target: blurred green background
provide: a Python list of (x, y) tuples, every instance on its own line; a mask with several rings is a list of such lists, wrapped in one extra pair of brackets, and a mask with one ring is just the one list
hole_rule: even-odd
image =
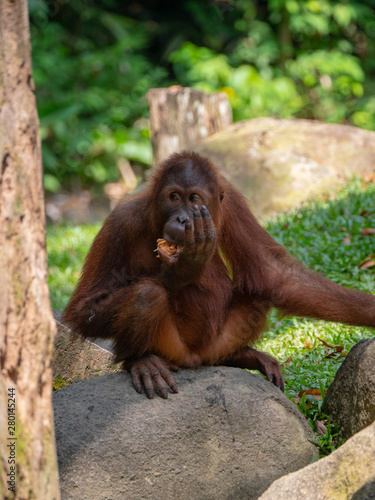
[(100, 192), (105, 183), (116, 181), (120, 176), (116, 163), (120, 157), (128, 158), (139, 177), (150, 165), (152, 160), (146, 94), (149, 88), (178, 84), (208, 91), (223, 91), (228, 95), (236, 120), (265, 116), (318, 119), (326, 122), (350, 124), (375, 131), (375, 56), (375, 1), (276, 0), (262, 1), (234, 0), (185, 1), (151, 0), (122, 2), (113, 0), (29, 0), (34, 74), (43, 145), (44, 176), (46, 192), (83, 189)]

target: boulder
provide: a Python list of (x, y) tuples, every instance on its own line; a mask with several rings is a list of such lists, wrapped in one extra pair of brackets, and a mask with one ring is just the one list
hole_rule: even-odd
[(332, 420), (340, 425), (340, 431), (342, 436), (347, 439), (373, 422), (375, 422), (375, 338), (367, 340), (362, 340), (352, 347), (345, 360), (337, 372), (334, 380), (327, 392), (324, 403), (323, 411), (332, 417)]
[(136, 393), (132, 387), (129, 374), (124, 372), (106, 375), (74, 383), (54, 393), (55, 428), (62, 499), (98, 500), (111, 499), (139, 500), (143, 499), (164, 500), (219, 499), (256, 499), (276, 478), (309, 464), (318, 451), (308, 440), (314, 438), (314, 434), (302, 414), (279, 390), (261, 377), (237, 368), (212, 367), (196, 370), (182, 370), (175, 375), (180, 394), (170, 394), (167, 401), (157, 397), (151, 401)]
[(256, 216), (265, 217), (283, 210), (289, 209), (327, 190), (338, 187), (347, 177), (355, 174), (360, 175), (373, 174), (375, 162), (375, 133), (350, 126), (327, 124), (311, 120), (288, 120), (269, 118), (257, 118), (236, 123), (204, 139), (189, 148), (210, 158), (220, 170), (248, 199)]
[(351, 438), (332, 454), (298, 471), (287, 475), (275, 481), (258, 500), (328, 500), (375, 500), (375, 422)]
[(99, 375), (116, 372), (120, 370), (120, 364), (113, 364), (113, 355), (112, 351), (113, 345), (112, 341), (99, 340), (94, 342), (88, 340), (76, 339), (72, 338), (71, 330), (57, 319), (61, 317), (61, 313), (54, 311), (54, 315), (57, 327), (57, 331), (55, 339), (52, 363), (54, 380), (60, 378), (63, 383), (69, 383)]

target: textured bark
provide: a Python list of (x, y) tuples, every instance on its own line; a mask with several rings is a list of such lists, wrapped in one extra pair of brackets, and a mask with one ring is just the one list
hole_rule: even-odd
[(208, 94), (191, 88), (171, 87), (151, 89), (147, 94), (150, 110), (151, 136), (154, 153), (154, 163), (156, 164), (168, 157), (172, 153), (184, 149), (188, 149), (194, 144), (214, 133), (223, 130), (232, 123), (232, 111), (227, 98), (225, 94), (221, 93)]
[[(57, 466), (51, 401), (52, 381), (51, 357), (55, 328), (49, 301), (49, 294), (46, 282), (47, 272), (45, 238), (45, 219), (42, 180), (41, 151), (38, 129), (39, 124), (33, 87), (27, 0), (0, 0), (0, 258), (0, 369), (0, 499), (59, 499)], [(16, 408), (16, 465), (15, 494), (9, 490), (9, 432), (7, 423), (8, 395), (9, 388), (15, 388)]]

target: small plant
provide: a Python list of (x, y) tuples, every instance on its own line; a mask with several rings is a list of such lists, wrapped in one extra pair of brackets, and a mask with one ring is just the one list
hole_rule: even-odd
[[(329, 417), (321, 414), (321, 418), (324, 424), (326, 430), (325, 434), (317, 436), (316, 440), (309, 440), (319, 449), (319, 458), (321, 458), (329, 455), (344, 443), (345, 441), (344, 439), (340, 438), (339, 425), (330, 421)], [(317, 432), (316, 425), (314, 431)]]
[(65, 381), (65, 379), (63, 377), (59, 376), (53, 379), (53, 390), (58, 390), (65, 386), (69, 386), (69, 382)]

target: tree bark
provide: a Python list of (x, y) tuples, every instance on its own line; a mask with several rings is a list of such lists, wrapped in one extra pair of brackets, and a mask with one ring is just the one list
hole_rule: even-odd
[(151, 89), (147, 94), (150, 110), (151, 137), (154, 154), (154, 163), (156, 164), (168, 157), (173, 152), (190, 148), (201, 140), (216, 132), (223, 130), (232, 123), (232, 111), (226, 95), (222, 93), (207, 94), (196, 89), (177, 87)]
[(279, 58), (279, 65), (284, 68), (286, 61), (293, 57), (293, 41), (289, 26), (289, 16), (287, 11), (284, 7), (281, 10), (281, 21), (278, 28), (278, 33), (280, 53)]
[(0, 370), (0, 499), (59, 499), (57, 464), (55, 446), (51, 397), (52, 387), (51, 360), (55, 327), (49, 301), (49, 293), (46, 280), (47, 272), (45, 234), (45, 224), (40, 141), (38, 130), (39, 125), (33, 86), (27, 0), (0, 0), (0, 241)]

